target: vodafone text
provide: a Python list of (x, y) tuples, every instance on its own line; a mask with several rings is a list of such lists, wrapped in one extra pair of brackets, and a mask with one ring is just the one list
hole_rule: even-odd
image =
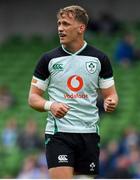
[(79, 93), (73, 94), (74, 93), (70, 94), (64, 94), (64, 98), (69, 99), (81, 98), (85, 99), (89, 97), (88, 96), (87, 94), (77, 94)]

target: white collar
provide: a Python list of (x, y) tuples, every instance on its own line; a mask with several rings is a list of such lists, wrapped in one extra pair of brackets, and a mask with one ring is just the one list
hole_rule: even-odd
[(72, 53), (65, 49), (63, 45), (62, 44), (62, 49), (67, 53), (71, 55), (76, 55), (83, 51), (87, 45), (87, 43), (88, 42), (84, 41), (84, 45), (77, 51), (74, 53)]

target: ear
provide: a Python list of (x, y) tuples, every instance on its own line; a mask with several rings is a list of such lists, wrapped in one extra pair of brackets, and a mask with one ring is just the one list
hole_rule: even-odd
[(85, 30), (86, 28), (84, 24), (81, 24), (79, 28), (79, 33), (82, 34)]

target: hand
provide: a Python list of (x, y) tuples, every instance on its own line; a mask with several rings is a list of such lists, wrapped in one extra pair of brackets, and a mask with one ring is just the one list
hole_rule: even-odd
[(69, 109), (68, 105), (67, 105), (63, 103), (54, 102), (51, 106), (50, 109), (53, 115), (58, 118), (61, 118), (65, 116)]
[(105, 99), (104, 102), (104, 108), (106, 112), (110, 112), (114, 111), (117, 105), (116, 101), (113, 99), (109, 97), (110, 98)]

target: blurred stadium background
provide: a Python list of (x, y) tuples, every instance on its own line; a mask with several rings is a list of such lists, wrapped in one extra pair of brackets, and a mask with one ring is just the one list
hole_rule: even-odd
[[(36, 63), (40, 56), (45, 52), (59, 45), (57, 34), (56, 21), (56, 12), (62, 7), (73, 4), (78, 4), (84, 7), (88, 12), (92, 21), (86, 34), (86, 40), (93, 45), (102, 50), (110, 57), (113, 66), (115, 79), (120, 101), (117, 111), (112, 114), (107, 114), (102, 111), (100, 127), (101, 139), (101, 148), (100, 163), (101, 175), (97, 178), (140, 178), (140, 101), (140, 59), (128, 67), (124, 67), (114, 61), (114, 54), (116, 46), (118, 42), (126, 32), (131, 32), (136, 38), (135, 47), (140, 49), (140, 15), (139, 10), (140, 4), (140, 0), (91, 0), (70, 1), (58, 0), (39, 0), (22, 1), (14, 0), (0, 0), (0, 178), (48, 178), (47, 165), (45, 161), (44, 148), (44, 132), (46, 121), (46, 113), (39, 113), (31, 109), (28, 105), (27, 101), (31, 78)], [(118, 26), (115, 30), (111, 31), (105, 28), (99, 30), (94, 22), (99, 22), (99, 18), (104, 13), (111, 15)]]

